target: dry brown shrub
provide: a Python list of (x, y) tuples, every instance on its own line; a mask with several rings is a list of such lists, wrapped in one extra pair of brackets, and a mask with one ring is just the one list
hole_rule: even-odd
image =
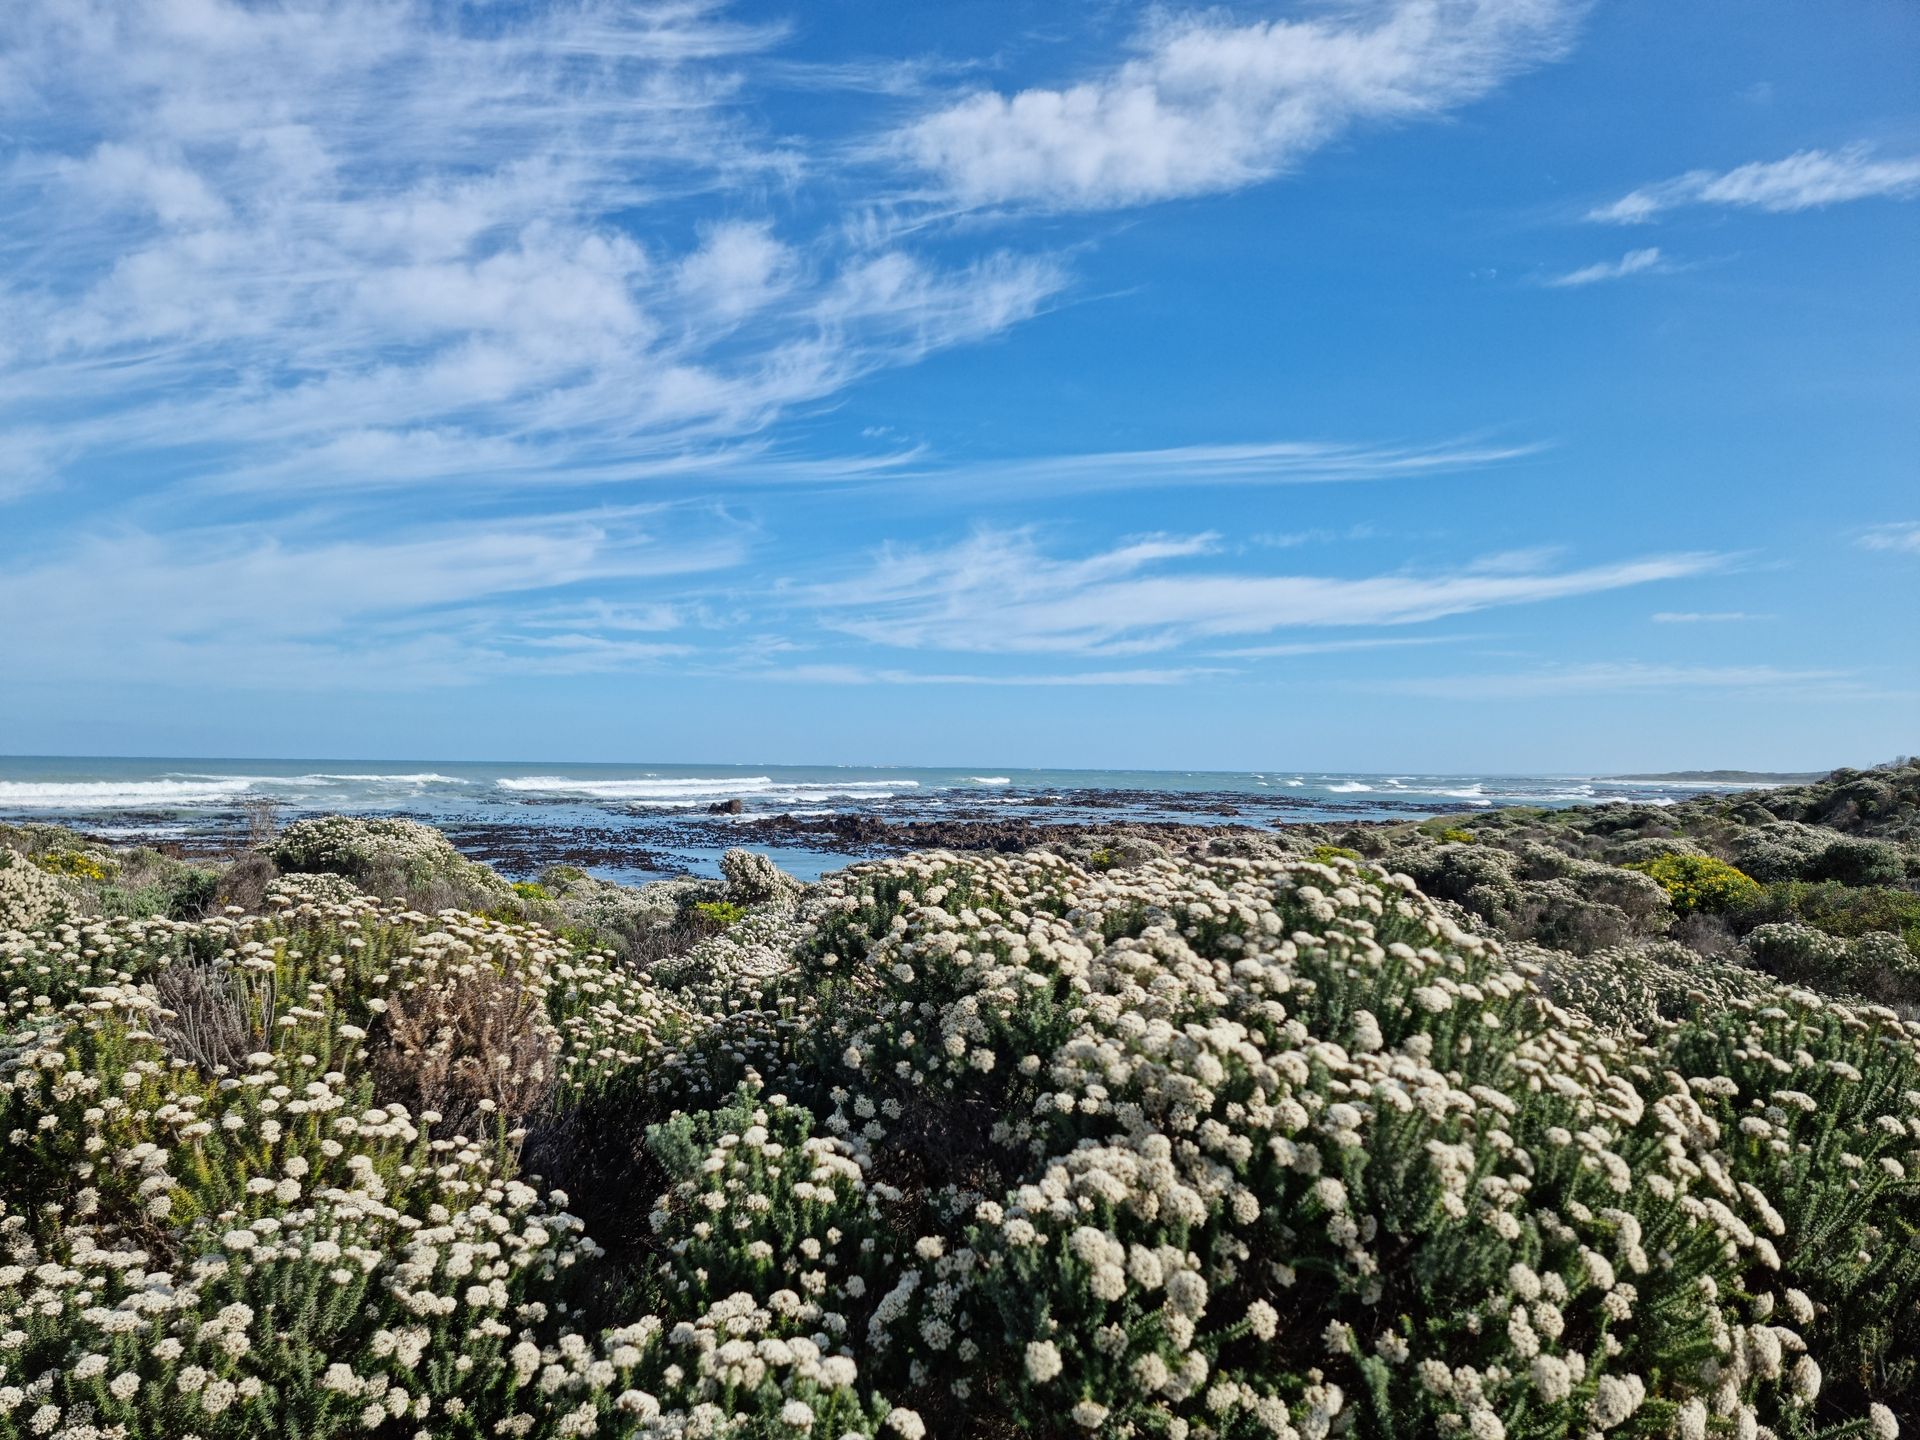
[(251, 913), (263, 913), (267, 888), (280, 874), (270, 859), (259, 853), (248, 853), (235, 860), (221, 874), (213, 901), (218, 907), (237, 906)]
[(208, 961), (182, 961), (161, 969), (155, 982), (156, 996), (169, 1013), (154, 1026), (156, 1036), (170, 1052), (189, 1061), (207, 1075), (243, 1067), (244, 1058), (263, 1043), (253, 1021), (254, 1009), (245, 981), (229, 967)]
[(372, 1060), (376, 1091), (385, 1103), (401, 1102), (416, 1117), (436, 1111), (441, 1117), (434, 1127), (439, 1134), (482, 1138), (503, 1121), (510, 1130), (538, 1107), (552, 1088), (556, 1038), (542, 1004), (518, 982), (486, 966), (477, 965), (447, 974), (395, 997), (388, 1007)]

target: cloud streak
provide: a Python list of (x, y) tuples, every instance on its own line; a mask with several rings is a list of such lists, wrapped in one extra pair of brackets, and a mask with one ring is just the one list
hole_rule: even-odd
[(1920, 193), (1920, 156), (1881, 159), (1862, 145), (1838, 151), (1806, 150), (1777, 161), (1749, 163), (1726, 171), (1699, 169), (1634, 191), (1589, 213), (1589, 220), (1616, 223), (1644, 223), (1672, 209), (1693, 206), (1714, 206), (1755, 209), (1773, 213), (1790, 213), (1871, 198), (1905, 199)]
[(1580, 665), (1543, 667), (1537, 671), (1415, 678), (1383, 682), (1374, 688), (1439, 699), (1470, 700), (1523, 699), (1597, 695), (1619, 695), (1681, 690), (1784, 693), (1833, 699), (1859, 692), (1849, 672), (1829, 669), (1797, 669), (1767, 665), (1732, 666), (1651, 664), (1635, 662), (1602, 662)]
[(1920, 554), (1920, 520), (1882, 524), (1868, 529), (1858, 537), (1858, 544), (1865, 549), (1903, 553)]
[[(159, 535), (131, 532), (86, 538), (60, 554), (0, 572), (0, 612), (41, 616), (10, 642), (16, 663), (39, 682), (100, 679), (100, 656), (114, 655), (113, 680), (203, 684), (208, 677), (247, 687), (412, 689), (473, 683), (504, 674), (580, 673), (688, 653), (684, 643), (630, 638), (633, 630), (677, 628), (679, 616), (642, 597), (631, 606), (613, 606), (604, 597), (720, 571), (741, 563), (747, 548), (738, 529), (656, 507), (630, 507), (415, 528), (371, 540), (314, 533), (267, 537), (240, 525)], [(592, 598), (515, 618), (517, 603), (564, 594), (588, 586)], [(57, 608), (41, 602), (47, 594), (67, 597)]]
[(1726, 563), (1711, 553), (1653, 556), (1573, 570), (1551, 570), (1537, 557), (1431, 574), (1405, 573), (1358, 577), (1226, 573), (1179, 568), (1179, 563), (1217, 552), (1217, 536), (1150, 536), (1081, 559), (1061, 560), (1043, 553), (1029, 532), (981, 532), (944, 550), (883, 549), (866, 575), (813, 588), (802, 597), (829, 627), (887, 647), (956, 652), (1118, 654), (1163, 650), (1191, 642), (1258, 635), (1288, 628), (1409, 625), (1489, 609), (1587, 595), (1706, 573)]
[(1656, 247), (1647, 247), (1628, 251), (1616, 261), (1595, 263), (1554, 277), (1544, 283), (1554, 288), (1578, 288), (1657, 271), (1668, 267), (1663, 264), (1661, 251)]

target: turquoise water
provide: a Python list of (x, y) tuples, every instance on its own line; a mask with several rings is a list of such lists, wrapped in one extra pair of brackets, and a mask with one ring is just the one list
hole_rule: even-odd
[[(1713, 786), (1572, 776), (1366, 774), (1276, 769), (1238, 772), (698, 764), (593, 764), (146, 758), (0, 757), (0, 820), (55, 820), (117, 839), (163, 840), (208, 847), (232, 840), (251, 801), (271, 800), (285, 819), (314, 813), (402, 814), (447, 827), (465, 847), (486, 853), (479, 837), (521, 834), (541, 855), (590, 840), (596, 871), (626, 878), (713, 867), (729, 827), (780, 814), (806, 818), (856, 814), (890, 820), (1021, 818), (1066, 823), (1130, 819), (1242, 824), (1406, 818), (1515, 804), (1553, 806), (1614, 802), (1667, 804)], [(845, 852), (761, 845), (807, 876), (848, 862)], [(738, 800), (740, 815), (711, 815), (710, 807)]]

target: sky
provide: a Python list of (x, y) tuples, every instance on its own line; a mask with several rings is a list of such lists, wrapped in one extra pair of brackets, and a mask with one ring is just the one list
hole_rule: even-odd
[(11, 0), (0, 29), (0, 753), (1548, 772), (1866, 764), (1920, 748), (1920, 16), (1905, 0), (1675, 5), (1654, 0), (1406, 0), (1213, 6), (818, 0), (806, 5), (600, 0)]

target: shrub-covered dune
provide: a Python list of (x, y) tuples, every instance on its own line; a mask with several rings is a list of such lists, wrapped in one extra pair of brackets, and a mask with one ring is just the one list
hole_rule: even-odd
[(731, 900), (706, 900), (712, 932), (642, 966), (528, 920), (375, 901), (331, 873), (270, 881), (261, 915), (29, 920), (1, 936), (0, 1437), (973, 1436), (1892, 1436), (1915, 1403), (1920, 1033), (1891, 1010), (1776, 987), (1762, 976), (1608, 1029), (1550, 1001), (1530, 951), (1506, 951), (1386, 869), (1357, 862), (1163, 858), (1096, 873), (1055, 857), (928, 856), (856, 866), (798, 896), (756, 871)]

